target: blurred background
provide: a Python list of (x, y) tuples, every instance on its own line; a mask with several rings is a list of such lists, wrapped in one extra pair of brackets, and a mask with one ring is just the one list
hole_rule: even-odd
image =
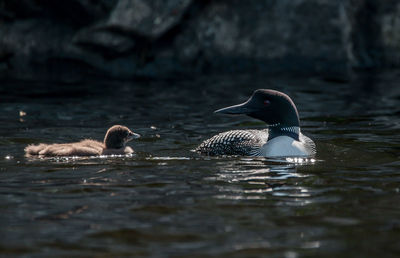
[(400, 2), (396, 0), (377, 1), (373, 0), (266, 0), (262, 1), (218, 0), (213, 1), (179, 0), (102, 0), (98, 1), (82, 0), (59, 1), (45, 0), (0, 0), (0, 78), (11, 78), (33, 80), (53, 79), (61, 81), (71, 81), (91, 76), (113, 78), (127, 78), (144, 77), (161, 78), (214, 73), (243, 73), (247, 72), (269, 74), (283, 73), (288, 74), (316, 75), (333, 80), (348, 80), (353, 70), (398, 67), (400, 63)]

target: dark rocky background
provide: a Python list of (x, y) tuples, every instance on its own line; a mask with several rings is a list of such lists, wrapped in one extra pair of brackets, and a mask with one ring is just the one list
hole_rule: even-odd
[(161, 78), (183, 76), (196, 74), (253, 72), (271, 74), (275, 73), (316, 75), (335, 80), (345, 80), (355, 70), (395, 67), (400, 66), (400, 0), (394, 0), (233, 0), (97, 0), (81, 0), (57, 1), (51, 0), (0, 0), (0, 78), (30, 80), (50, 80), (73, 81), (90, 77), (122, 78), (149, 77)]

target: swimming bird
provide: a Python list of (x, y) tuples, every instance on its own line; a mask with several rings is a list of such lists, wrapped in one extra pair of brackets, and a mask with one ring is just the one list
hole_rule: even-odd
[(254, 91), (251, 97), (244, 103), (216, 110), (215, 113), (230, 114), (244, 114), (263, 121), (269, 126), (263, 130), (232, 130), (218, 134), (200, 144), (194, 151), (210, 156), (225, 155), (255, 156), (274, 157), (308, 157), (316, 155), (315, 143), (308, 137), (301, 133), (300, 128), (300, 122), (297, 108), (289, 96), (279, 91), (268, 89), (259, 89)]
[(119, 155), (130, 154), (134, 152), (132, 148), (128, 146), (125, 146), (127, 142), (135, 138), (139, 138), (141, 136), (133, 132), (125, 126), (119, 125), (115, 125), (108, 129), (103, 142), (87, 139), (78, 142), (59, 144), (46, 144), (42, 143), (38, 145), (28, 145), (25, 149), (26, 156), (34, 156), (36, 155), (44, 157), (65, 156), (86, 156), (109, 155)]

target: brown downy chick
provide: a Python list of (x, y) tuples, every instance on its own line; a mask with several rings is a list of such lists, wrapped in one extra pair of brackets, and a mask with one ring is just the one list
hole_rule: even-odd
[(87, 139), (78, 142), (61, 144), (50, 144), (28, 145), (25, 149), (26, 156), (33, 156), (37, 155), (42, 157), (63, 156), (86, 156), (109, 155), (121, 155), (133, 153), (133, 149), (126, 145), (127, 142), (135, 138), (140, 138), (139, 134), (134, 133), (125, 126), (115, 125), (108, 129), (103, 142)]

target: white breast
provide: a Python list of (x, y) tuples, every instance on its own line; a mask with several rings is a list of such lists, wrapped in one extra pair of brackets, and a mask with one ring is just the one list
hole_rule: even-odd
[(265, 144), (261, 148), (260, 156), (271, 157), (282, 157), (295, 156), (299, 157), (304, 156), (310, 156), (310, 154), (307, 150), (305, 146), (302, 142), (294, 140), (293, 138), (286, 136), (279, 136), (270, 140)]

